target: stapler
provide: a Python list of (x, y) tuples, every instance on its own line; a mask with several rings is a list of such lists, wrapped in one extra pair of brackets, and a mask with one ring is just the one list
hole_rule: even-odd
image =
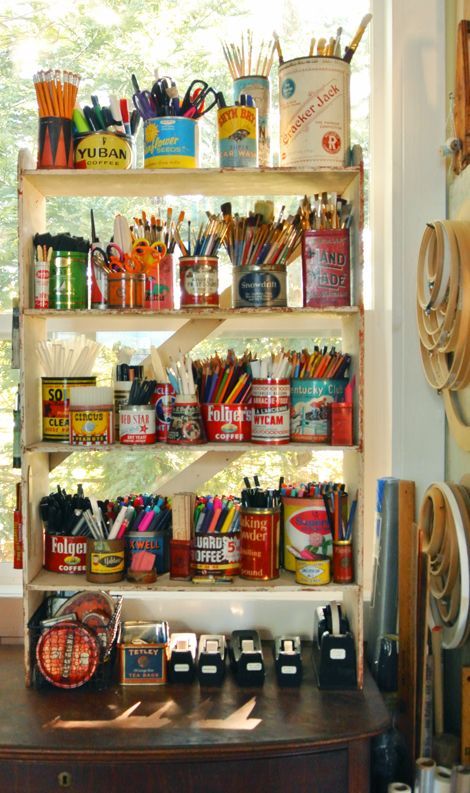
[(230, 646), (229, 650), (232, 669), (236, 680), (239, 685), (248, 686), (255, 686), (264, 685), (265, 669), (261, 643), (258, 632), (254, 630), (234, 630), (231, 635)]
[(291, 687), (300, 685), (303, 675), (301, 652), (301, 642), (299, 636), (281, 636), (275, 638), (273, 650), (276, 674), (279, 685), (283, 687)]
[(318, 608), (316, 617), (317, 623), (313, 637), (319, 647), (320, 655), (317, 671), (319, 689), (352, 689), (357, 688), (356, 655), (354, 637), (350, 630), (348, 618), (343, 615), (339, 604), (333, 602), (329, 605)]
[(170, 682), (192, 682), (195, 676), (197, 645), (196, 635), (193, 633), (174, 633), (170, 635), (169, 650), (168, 673)]
[(226, 644), (225, 636), (221, 634), (203, 634), (199, 639), (197, 665), (197, 675), (201, 685), (220, 685), (223, 681), (225, 674)]

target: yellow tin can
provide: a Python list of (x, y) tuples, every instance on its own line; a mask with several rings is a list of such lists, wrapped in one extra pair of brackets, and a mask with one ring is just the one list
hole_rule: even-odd
[(304, 559), (296, 558), (295, 578), (297, 583), (311, 586), (324, 585), (330, 583), (331, 578), (330, 569), (330, 558), (325, 555), (315, 555), (314, 559)]
[(74, 156), (75, 168), (100, 170), (115, 169), (131, 169), (133, 159), (133, 138), (127, 135), (102, 132), (97, 132), (76, 137), (74, 141)]
[(232, 106), (219, 109), (217, 115), (219, 150), (219, 163), (221, 168), (258, 167), (258, 112), (256, 107), (238, 106)]

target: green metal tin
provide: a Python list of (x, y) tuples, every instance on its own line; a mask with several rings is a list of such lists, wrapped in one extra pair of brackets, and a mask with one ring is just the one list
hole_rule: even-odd
[(79, 252), (55, 251), (51, 262), (50, 281), (50, 305), (52, 309), (62, 310), (87, 309), (87, 272), (88, 254)]

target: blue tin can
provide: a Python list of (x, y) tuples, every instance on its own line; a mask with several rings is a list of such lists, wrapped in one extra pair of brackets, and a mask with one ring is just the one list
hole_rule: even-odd
[(262, 308), (287, 307), (286, 274), (286, 267), (272, 265), (267, 267), (256, 265), (251, 266), (238, 266), (233, 268), (233, 288), (232, 300), (234, 308), (247, 307)]
[(144, 168), (198, 168), (198, 132), (197, 121), (184, 117), (164, 117), (144, 120)]
[(345, 388), (348, 382), (347, 378), (337, 379), (301, 379), (293, 378), (291, 382), (291, 440), (296, 442), (321, 443), (329, 443), (331, 439), (331, 403), (336, 402), (343, 402)]

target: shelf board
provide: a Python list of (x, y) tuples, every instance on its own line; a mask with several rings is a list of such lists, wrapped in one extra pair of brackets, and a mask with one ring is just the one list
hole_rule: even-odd
[(235, 577), (232, 584), (195, 584), (190, 581), (171, 580), (168, 573), (159, 576), (158, 581), (152, 584), (140, 584), (126, 580), (105, 586), (87, 581), (85, 575), (70, 575), (50, 572), (42, 569), (31, 583), (26, 584), (27, 589), (33, 591), (87, 590), (96, 591), (104, 589), (115, 592), (130, 593), (141, 592), (176, 593), (195, 594), (213, 598), (216, 591), (219, 596), (230, 598), (235, 591), (238, 597), (245, 595), (250, 598), (262, 599), (268, 594), (270, 598), (277, 595), (284, 599), (286, 595), (296, 599), (304, 597), (329, 602), (333, 599), (342, 599), (344, 594), (358, 589), (356, 584), (341, 585), (333, 583), (316, 587), (300, 585), (295, 582), (294, 573), (282, 570), (278, 579), (267, 581), (252, 581)]
[(172, 444), (160, 443), (145, 445), (131, 445), (116, 443), (105, 446), (78, 446), (60, 442), (46, 442), (42, 441), (29, 445), (25, 448), (25, 452), (56, 453), (109, 452), (117, 451), (121, 453), (139, 453), (152, 452), (156, 450), (174, 450), (207, 452), (217, 451), (223, 454), (228, 452), (273, 451), (281, 452), (294, 451), (300, 452), (305, 451), (360, 451), (360, 446), (333, 446), (329, 444), (292, 442), (285, 444), (274, 444), (246, 442), (230, 443), (226, 442), (198, 444)]
[(358, 175), (361, 170), (356, 167), (337, 169), (312, 169), (278, 168), (234, 169), (204, 168), (200, 169), (145, 169), (88, 171), (84, 170), (24, 170), (21, 175), (44, 196), (127, 196), (144, 197), (172, 195), (195, 195), (218, 196), (300, 195), (334, 191), (342, 194)]
[(81, 317), (85, 319), (92, 317), (125, 316), (161, 318), (163, 322), (168, 318), (188, 320), (192, 318), (203, 319), (230, 319), (255, 316), (262, 318), (268, 318), (274, 315), (282, 316), (287, 314), (290, 318), (295, 316), (308, 317), (331, 317), (352, 316), (358, 314), (360, 309), (356, 306), (345, 306), (347, 307), (313, 308), (305, 308), (301, 307), (260, 309), (254, 308), (211, 309), (207, 308), (160, 310), (156, 311), (145, 309), (102, 309), (48, 310), (27, 308), (22, 311), (24, 315), (50, 319), (54, 318), (72, 318)]

